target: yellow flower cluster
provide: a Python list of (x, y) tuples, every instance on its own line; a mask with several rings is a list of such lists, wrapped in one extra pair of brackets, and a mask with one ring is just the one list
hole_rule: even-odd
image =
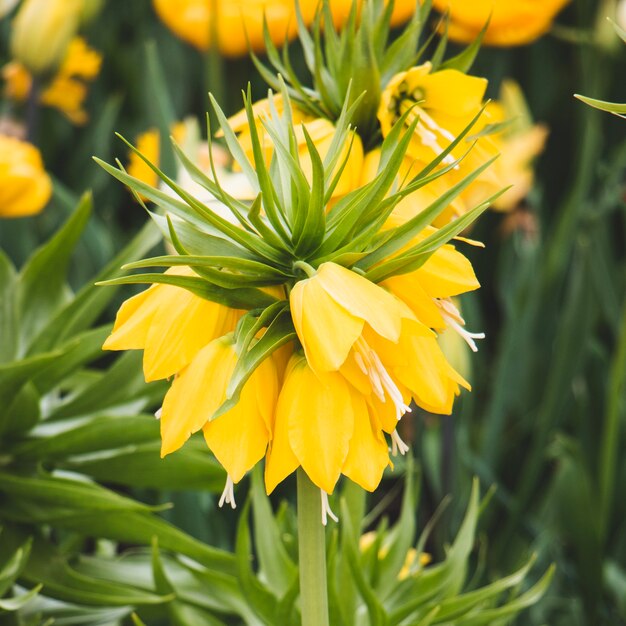
[[(57, 72), (40, 93), (39, 102), (43, 105), (58, 109), (74, 124), (81, 125), (87, 122), (88, 116), (84, 108), (84, 104), (88, 90), (88, 83), (94, 80), (99, 74), (102, 58), (98, 52), (89, 47), (85, 40), (81, 37), (74, 37), (69, 43), (63, 60)], [(2, 69), (2, 77), (5, 82), (4, 91), (7, 97), (21, 103), (27, 99), (32, 87), (33, 79), (28, 69), (20, 61), (14, 60), (5, 65)]]

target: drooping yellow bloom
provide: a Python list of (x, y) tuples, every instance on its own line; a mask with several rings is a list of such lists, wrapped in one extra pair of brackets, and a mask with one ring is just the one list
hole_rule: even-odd
[[(240, 312), (202, 298), (185, 289), (165, 284), (157, 284), (124, 302), (118, 312), (112, 333), (103, 345), (104, 349), (115, 350), (144, 349), (143, 365), (146, 382), (167, 378), (179, 372), (192, 361), (198, 352), (214, 339), (233, 330)], [(184, 276), (196, 276), (191, 269), (183, 266), (170, 269), (165, 273)]]
[(490, 19), (483, 43), (496, 46), (513, 46), (531, 43), (549, 30), (553, 19), (570, 0), (471, 0), (433, 0), (433, 7), (442, 12), (449, 10), (451, 19), (447, 31), (448, 37), (455, 41), (468, 43), (476, 39), (486, 23)]
[[(212, 32), (216, 33), (218, 39), (215, 43), (222, 54), (229, 57), (247, 56), (249, 48), (261, 53), (265, 48), (263, 29), (263, 20), (265, 15), (271, 39), (275, 45), (280, 46), (295, 36), (297, 27), (294, 4), (291, 0), (153, 0), (154, 7), (161, 20), (172, 32), (185, 41), (204, 51), (208, 50), (212, 43)], [(301, 4), (301, 10), (306, 19), (310, 19), (316, 3), (305, 0)]]
[[(336, 130), (335, 126), (329, 120), (312, 116), (292, 106), (292, 113), (301, 168), (308, 180), (312, 181), (312, 164), (302, 126), (306, 129), (322, 160), (325, 158), (331, 146)], [(340, 155), (339, 163), (348, 160), (331, 198), (336, 200), (359, 186), (362, 176), (363, 162), (364, 158), (362, 141), (356, 133), (350, 132)], [(264, 131), (263, 120), (269, 119), (271, 112), (269, 100), (265, 99), (253, 104), (253, 112), (257, 122), (256, 126), (260, 141), (265, 151), (265, 158), (268, 166), (274, 151), (271, 137)], [(245, 110), (230, 118), (229, 123), (234, 132), (238, 133), (238, 139), (249, 160), (253, 161), (253, 150), (251, 137)], [(282, 96), (277, 95), (273, 97), (273, 104), (278, 114), (282, 114), (284, 106)]]
[(342, 473), (366, 489), (371, 491), (376, 488), (389, 461), (389, 452), (380, 426), (376, 420), (376, 416), (369, 410), (364, 398), (338, 371), (314, 372), (304, 356), (295, 354), (290, 361), (278, 400), (274, 430), (274, 436), (267, 454), (265, 480), (268, 494), (300, 465), (315, 484), (327, 494), (332, 492), (339, 477)]
[(31, 144), (11, 137), (0, 135), (0, 218), (29, 216), (41, 212), (50, 198), (52, 191), (52, 184), (50, 178), (45, 170), (39, 150)]
[[(415, 174), (442, 152), (470, 123), (481, 110), (487, 83), (486, 79), (469, 76), (456, 70), (448, 69), (432, 72), (432, 65), (428, 62), (401, 73), (392, 78), (382, 95), (378, 116), (383, 136), (387, 135), (400, 116), (410, 110), (407, 124), (417, 117), (419, 121), (407, 153), (411, 170)], [(489, 134), (477, 138), (471, 151), (466, 153), (472, 143), (462, 142), (442, 162), (448, 165), (465, 155), (463, 159), (442, 181), (449, 187), (498, 154), (498, 145)], [(493, 167), (489, 167), (468, 189), (472, 189), (473, 185), (480, 184), (481, 190), (486, 192), (481, 201), (502, 189), (505, 185)], [(434, 225), (440, 225), (452, 215), (449, 211), (438, 219)], [(464, 192), (459, 198), (465, 203), (468, 194)], [(484, 122), (482, 126), (477, 126), (474, 134), (484, 128)], [(457, 207), (450, 207), (457, 211), (461, 205), (457, 203)]]
[(393, 407), (398, 420), (407, 410), (406, 395), (398, 385), (405, 387), (417, 404), (434, 413), (449, 413), (460, 385), (469, 386), (447, 363), (437, 344), (435, 334), (426, 326), (420, 322), (405, 302), (367, 279), (334, 263), (323, 263), (311, 278), (297, 282), (290, 294), (290, 300), (293, 323), (311, 369), (317, 373), (340, 371), (360, 390)]
[(82, 0), (24, 0), (12, 24), (11, 45), (11, 54), (13, 58), (22, 64), (33, 74), (40, 75), (55, 69), (64, 59), (70, 41), (78, 29), (82, 7)]
[[(101, 55), (93, 49), (89, 47), (84, 39), (80, 37), (74, 37), (69, 44), (65, 57), (60, 67), (45, 88), (41, 92), (39, 100), (42, 105), (48, 106), (58, 109), (74, 124), (81, 125), (88, 121), (88, 116), (83, 107), (88, 91), (87, 83), (93, 81), (99, 73), (102, 60)], [(25, 66), (17, 61), (13, 61), (2, 67), (2, 76), (5, 82), (4, 92), (8, 97), (17, 101), (24, 101), (29, 95), (32, 85), (32, 76)]]
[(210, 419), (226, 398), (226, 389), (238, 358), (231, 334), (214, 340), (199, 351), (187, 367), (179, 373), (165, 397), (161, 415), (162, 457), (180, 448), (191, 434), (202, 429), (206, 443), (226, 470), (232, 483), (237, 483), (265, 454), (272, 430), (278, 387), (276, 368), (272, 359), (267, 359), (257, 368), (244, 386), (238, 404), (214, 420)]

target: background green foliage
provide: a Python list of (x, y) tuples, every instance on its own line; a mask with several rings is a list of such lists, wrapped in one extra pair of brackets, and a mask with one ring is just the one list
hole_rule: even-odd
[[(91, 155), (126, 162), (126, 150), (113, 131), (130, 138), (158, 122), (159, 91), (146, 67), (146, 41), (154, 41), (176, 117), (205, 115), (209, 85), (228, 114), (238, 110), (239, 92), (249, 79), (258, 98), (266, 91), (250, 60), (226, 61), (227, 83), (216, 86), (201, 55), (172, 36), (157, 20), (148, 0), (109, 4), (85, 33), (89, 43), (104, 54), (103, 71), (89, 94), (90, 123), (82, 128), (73, 127), (54, 111), (43, 111), (38, 142), (55, 181), (55, 195), (46, 212), (35, 218), (0, 222), (1, 349), (0, 354), (0, 597), (0, 624), (42, 623), (42, 613), (59, 624), (128, 624), (133, 606), (144, 622), (186, 624), (263, 623), (269, 573), (260, 536), (254, 537), (263, 583), (247, 571), (248, 512), (216, 511), (212, 492), (221, 488), (222, 472), (195, 440), (165, 463), (158, 458), (158, 425), (148, 413), (158, 407), (163, 388), (142, 383), (139, 354), (104, 358), (98, 349), (123, 293), (92, 287), (94, 278), (112, 277), (122, 263), (146, 253), (158, 240), (152, 231), (142, 229), (147, 216), (126, 191), (91, 161)], [(473, 361), (473, 393), (464, 395), (451, 418), (417, 417), (409, 434), (422, 469), (420, 507), (401, 508), (398, 481), (405, 471), (400, 466), (369, 503), (363, 527), (347, 518), (333, 540), (347, 552), (344, 565), (363, 558), (366, 576), (355, 596), (378, 604), (381, 598), (372, 592), (379, 560), (354, 552), (357, 533), (378, 523), (383, 512), (392, 520), (410, 515), (416, 529), (422, 529), (449, 492), (454, 504), (441, 513), (425, 549), (445, 564), (442, 546), (456, 535), (471, 492), (471, 476), (498, 488), (480, 520), (469, 589), (476, 589), (523, 566), (532, 550), (538, 554), (533, 581), (556, 562), (555, 577), (544, 599), (519, 621), (525, 625), (626, 625), (626, 542), (623, 489), (626, 478), (624, 387), (626, 376), (625, 206), (626, 132), (623, 120), (592, 109), (573, 99), (574, 92), (613, 102), (626, 102), (625, 49), (596, 39), (594, 28), (610, 3), (574, 0), (559, 19), (561, 31), (524, 48), (481, 50), (471, 73), (490, 78), (489, 94), (496, 97), (501, 79), (512, 76), (522, 85), (535, 118), (551, 127), (547, 149), (536, 165), (537, 183), (526, 205), (511, 215), (485, 214), (471, 235), (487, 244), (486, 250), (470, 252), (484, 289), (463, 302), (469, 327), (488, 333)], [(280, 553), (288, 573), (293, 565), (293, 520), (282, 506), (270, 537), (281, 536)], [(270, 524), (267, 511), (253, 491), (253, 522)], [(0, 61), (7, 60), (8, 22), (0, 22)], [(273, 498), (275, 506), (294, 495), (289, 481)], [(289, 580), (279, 580), (271, 593), (289, 595)], [(73, 211), (86, 188), (92, 189), (94, 213), (87, 198)], [(251, 588), (260, 605), (250, 610), (241, 588), (249, 601)], [(6, 599), (17, 579), (17, 594), (40, 594)], [(163, 502), (175, 502), (174, 510), (161, 511)], [(18, 623), (14, 609), (27, 606)], [(245, 502), (244, 485), (237, 500)]]

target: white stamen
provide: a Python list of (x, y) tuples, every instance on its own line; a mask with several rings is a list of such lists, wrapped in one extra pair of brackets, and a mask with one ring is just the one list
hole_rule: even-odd
[(409, 447), (400, 437), (396, 429), (391, 433), (392, 445), (392, 456), (397, 456), (398, 452), (402, 455), (404, 455), (409, 451)]
[[(451, 142), (455, 139), (454, 135), (445, 129), (439, 126), (427, 113), (422, 110), (420, 113), (420, 119), (426, 127), (432, 129), (429, 131), (425, 128), (420, 129), (420, 134), (424, 145), (432, 149), (439, 154), (445, 150), (438, 144), (436, 133), (430, 131), (436, 131), (437, 131), (446, 139)], [(455, 162), (455, 158), (450, 153), (443, 158), (443, 163), (447, 164), (451, 164)], [(453, 169), (459, 169), (458, 163)]]
[(436, 304), (442, 309), (442, 316), (447, 325), (457, 332), (468, 345), (473, 352), (478, 352), (478, 347), (474, 339), (485, 339), (485, 333), (473, 333), (468, 331), (464, 328), (465, 322), (456, 306), (449, 300), (435, 300)]
[(234, 484), (232, 478), (228, 474), (226, 483), (218, 504), (221, 509), (225, 503), (230, 504), (232, 509), (236, 509), (236, 505), (234, 493)]
[(164, 407), (160, 407), (154, 414), (155, 418), (158, 420), (160, 420), (162, 416), (163, 408)]
[(338, 517), (334, 514), (330, 507), (328, 498), (328, 494), (324, 490), (320, 489), (321, 496), (322, 514), (322, 523), (325, 527), (327, 524), (327, 518), (329, 517), (335, 522), (339, 521)]
[(381, 402), (385, 402), (388, 395), (392, 401), (396, 410), (396, 416), (399, 421), (406, 412), (411, 412), (410, 407), (404, 403), (402, 394), (396, 384), (388, 373), (376, 352), (371, 348), (361, 336), (354, 345), (355, 353), (355, 359), (361, 369), (369, 378), (373, 392)]

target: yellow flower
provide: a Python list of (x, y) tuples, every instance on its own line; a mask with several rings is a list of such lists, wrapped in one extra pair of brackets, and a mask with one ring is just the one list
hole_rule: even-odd
[[(155, 128), (151, 128), (138, 136), (135, 141), (135, 145), (138, 151), (142, 153), (150, 162), (159, 167), (160, 161), (160, 143), (161, 139), (159, 130)], [(157, 187), (159, 182), (158, 176), (135, 152), (131, 151), (129, 155), (127, 170), (130, 175), (153, 187)], [(178, 144), (183, 142), (185, 137), (185, 126), (183, 122), (178, 122), (172, 126), (172, 135)]]
[(52, 183), (44, 168), (40, 152), (36, 147), (29, 143), (10, 137), (0, 135), (0, 217), (19, 217), (33, 215), (42, 211), (50, 198), (52, 191)]
[[(432, 72), (432, 65), (428, 62), (393, 77), (382, 94), (378, 115), (383, 136), (387, 136), (393, 124), (407, 111), (411, 111), (406, 124), (419, 117), (415, 132), (407, 152), (411, 173), (416, 174), (444, 150), (468, 125), (481, 110), (487, 83), (486, 79), (469, 76), (456, 70), (449, 69)], [(442, 181), (449, 187), (498, 154), (498, 146), (489, 134), (478, 139), (469, 153)], [(502, 189), (505, 185), (492, 166), (484, 171), (468, 189), (479, 185), (483, 194), (481, 201)], [(444, 160), (444, 164), (451, 164), (466, 153), (470, 145), (467, 141), (460, 143)], [(452, 215), (451, 210), (436, 221), (434, 225), (441, 225)], [(481, 126), (476, 126), (472, 134), (476, 134), (486, 125), (484, 121)], [(466, 204), (467, 193), (463, 193), (459, 199)], [(459, 203), (453, 209), (458, 212)]]
[[(301, 168), (308, 181), (312, 181), (312, 164), (302, 126), (306, 129), (323, 161), (331, 146), (336, 130), (335, 126), (329, 120), (314, 117), (294, 107), (292, 113)], [(364, 157), (362, 141), (356, 133), (351, 131), (339, 157), (339, 163), (349, 159), (333, 193), (332, 200), (336, 200), (359, 186), (362, 175)], [(265, 99), (253, 104), (257, 130), (261, 144), (265, 150), (265, 158), (268, 166), (273, 153), (272, 140), (264, 130), (262, 122), (270, 117), (270, 103)], [(239, 141), (248, 159), (253, 163), (253, 151), (251, 137), (245, 110), (243, 110), (229, 119), (229, 123), (238, 136)], [(274, 96), (273, 100), (276, 111), (280, 116), (283, 112), (284, 104), (281, 96)]]
[[(410, 548), (406, 555), (405, 561), (401, 570), (398, 574), (398, 581), (404, 580), (432, 562), (432, 556), (426, 552), (418, 553), (415, 548)], [(362, 552), (366, 551), (376, 540), (376, 533), (371, 531), (360, 536), (359, 547)], [(383, 543), (378, 552), (378, 558), (381, 560), (385, 558), (389, 552), (389, 547)]]
[[(391, 27), (397, 27), (408, 21), (414, 13), (418, 5), (416, 0), (395, 0), (393, 11), (391, 17)], [(332, 12), (334, 24), (338, 29), (344, 26), (348, 20), (353, 2), (353, 0), (330, 0), (330, 8)], [(362, 0), (357, 3), (359, 13), (363, 3)], [(388, 5), (388, 0), (386, 0), (384, 5)]]
[[(74, 124), (81, 125), (87, 121), (88, 117), (83, 107), (87, 92), (87, 82), (92, 81), (96, 78), (100, 70), (102, 58), (100, 54), (88, 46), (85, 40), (80, 37), (74, 37), (69, 44), (63, 61), (57, 72), (42, 91), (39, 100), (42, 105), (48, 106), (58, 109)], [(29, 95), (32, 85), (32, 76), (25, 66), (15, 60), (2, 67), (2, 76), (5, 82), (5, 93), (9, 98), (19, 101), (24, 101)]]
[[(150, 381), (167, 378), (179, 372), (192, 361), (198, 352), (214, 339), (233, 330), (240, 313), (216, 303), (203, 299), (187, 290), (172, 285), (156, 284), (124, 302), (118, 312), (112, 333), (103, 345), (103, 349), (114, 350), (144, 349), (143, 361), (145, 380)], [(191, 269), (185, 266), (170, 269), (165, 273), (183, 276), (196, 276)]]
[(321, 264), (313, 277), (297, 282), (290, 294), (290, 301), (293, 323), (311, 369), (317, 373), (340, 371), (359, 390), (392, 408), (397, 420), (408, 410), (407, 391), (418, 405), (433, 413), (450, 413), (460, 385), (470, 387), (449, 365), (438, 347), (435, 334), (418, 320), (407, 304), (381, 287), (350, 270), (330, 262)]
[(273, 438), (267, 455), (265, 477), (267, 492), (271, 493), (276, 485), (301, 466), (313, 482), (327, 494), (332, 492), (339, 477), (342, 473), (366, 489), (372, 491), (376, 488), (389, 461), (389, 452), (380, 426), (375, 415), (368, 407), (363, 396), (338, 372), (313, 372), (306, 358), (296, 353), (290, 361), (278, 400)]
[(206, 443), (226, 470), (231, 481), (236, 484), (265, 454), (273, 423), (278, 387), (276, 368), (272, 359), (266, 359), (254, 372), (244, 386), (238, 404), (212, 421), (214, 414), (226, 398), (226, 389), (238, 359), (234, 343), (231, 335), (214, 340), (199, 351), (189, 365), (179, 373), (165, 397), (161, 415), (162, 457), (180, 448), (191, 434), (202, 429)]
[(533, 185), (534, 177), (533, 160), (543, 151), (548, 132), (545, 125), (533, 124), (532, 120), (520, 88), (514, 81), (503, 81), (499, 101), (488, 103), (486, 121), (491, 124), (510, 122), (502, 131), (492, 136), (501, 155), (493, 165), (496, 175), (507, 185), (513, 185), (493, 203), (494, 208), (501, 211), (508, 211), (514, 208), (527, 196)]
[[(185, 41), (204, 51), (210, 48), (212, 31), (217, 34), (217, 47), (223, 55), (230, 57), (246, 56), (250, 47), (256, 51), (263, 51), (265, 47), (263, 32), (263, 19), (265, 14), (271, 39), (277, 45), (281, 45), (294, 37), (297, 31), (294, 3), (290, 0), (153, 0), (153, 5), (159, 17), (172, 32)], [(300, 4), (303, 15), (311, 17), (316, 3), (311, 0), (305, 0)], [(214, 6), (217, 14), (211, 14)]]
[(497, 46), (514, 46), (530, 43), (548, 31), (557, 13), (567, 4), (569, 0), (471, 0), (433, 0), (433, 7), (442, 12), (449, 10), (451, 19), (447, 32), (451, 40), (468, 43), (474, 41), (490, 17), (490, 22), (483, 41), (485, 44)]
[(21, 63), (32, 73), (38, 75), (44, 74), (53, 70), (62, 62), (67, 50), (70, 41), (78, 29), (82, 6), (82, 0), (24, 0), (12, 24), (11, 47), (12, 57)]

